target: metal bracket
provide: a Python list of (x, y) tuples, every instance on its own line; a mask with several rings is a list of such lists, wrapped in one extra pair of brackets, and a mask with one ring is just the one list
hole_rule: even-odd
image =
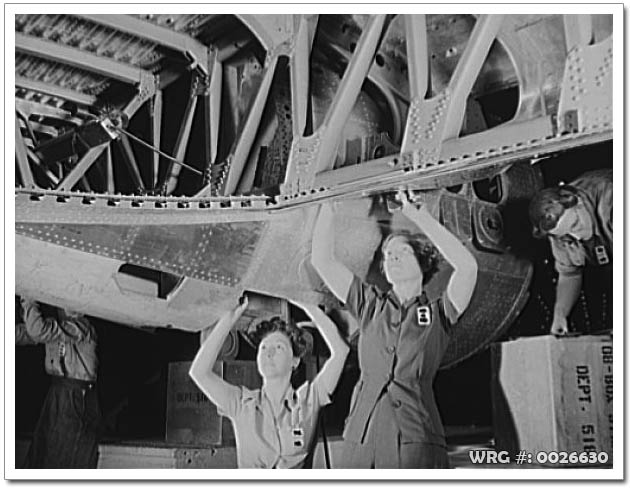
[(130, 119), (142, 105), (150, 98), (154, 96), (159, 85), (159, 81), (158, 76), (154, 75), (150, 72), (142, 71), (140, 77), (140, 82), (138, 86), (138, 92), (134, 98), (129, 102), (123, 111)]
[(605, 40), (597, 44), (588, 46), (577, 46), (568, 53), (563, 79), (557, 117), (558, 123), (558, 129), (560, 133), (591, 130), (612, 127), (612, 60), (613, 56), (612, 35)]
[(309, 137), (299, 137), (294, 139), (291, 150), (290, 159), (293, 163), (292, 168), (294, 174), (287, 174), (286, 182), (280, 186), (281, 193), (294, 195), (312, 189), (315, 178), (315, 173), (312, 169), (316, 163), (321, 144), (321, 133), (318, 131)]
[(450, 101), (450, 92), (448, 88), (430, 100), (423, 100), (415, 97), (410, 107), (401, 149), (402, 153), (417, 153), (420, 158), (413, 158), (413, 170), (419, 169), (420, 165), (432, 165), (438, 163), (442, 144), (442, 136), (444, 129), (445, 117)]

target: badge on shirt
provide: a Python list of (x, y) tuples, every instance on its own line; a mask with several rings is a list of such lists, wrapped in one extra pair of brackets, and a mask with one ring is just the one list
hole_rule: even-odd
[(292, 430), (294, 447), (303, 447), (304, 445), (304, 433), (302, 428), (295, 428), (293, 429)]
[(609, 263), (610, 261), (605, 248), (603, 245), (598, 245), (594, 247), (594, 249), (596, 258), (599, 265), (605, 265)]
[(431, 324), (431, 311), (430, 306), (421, 306), (417, 307), (417, 326), (427, 326)]

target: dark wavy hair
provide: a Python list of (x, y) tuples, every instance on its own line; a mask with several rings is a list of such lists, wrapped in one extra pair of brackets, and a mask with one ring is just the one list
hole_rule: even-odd
[(531, 222), (533, 226), (533, 235), (537, 238), (543, 238), (548, 235), (549, 231), (555, 228), (566, 209), (574, 207), (578, 204), (578, 193), (576, 189), (569, 185), (565, 185), (544, 189), (534, 196), (529, 205), (529, 214)]
[(274, 317), (268, 320), (264, 320), (257, 324), (255, 330), (248, 334), (250, 339), (254, 345), (258, 348), (263, 339), (268, 335), (274, 332), (279, 332), (283, 334), (289, 339), (292, 348), (293, 356), (301, 359), (307, 353), (308, 343), (306, 337), (306, 332), (291, 323), (288, 323), (280, 317)]
[(403, 238), (411, 247), (423, 273), (423, 285), (429, 282), (431, 278), (436, 274), (439, 269), (439, 265), (441, 261), (441, 256), (438, 250), (428, 238), (422, 234), (415, 234), (405, 230), (400, 230), (389, 234), (383, 241), (380, 248), (380, 268), (382, 273), (385, 274), (384, 269), (384, 264), (385, 250), (391, 241), (396, 238)]

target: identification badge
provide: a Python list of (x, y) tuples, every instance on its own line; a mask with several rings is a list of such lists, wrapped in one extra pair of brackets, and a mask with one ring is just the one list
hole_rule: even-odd
[(599, 265), (605, 265), (609, 263), (610, 261), (605, 248), (603, 245), (598, 245), (594, 247), (594, 249), (596, 258)]
[(304, 433), (302, 428), (294, 428), (292, 431), (293, 437), (293, 441), (294, 447), (303, 447), (304, 445)]
[(417, 309), (417, 326), (427, 326), (431, 324), (431, 310), (429, 306), (419, 306)]

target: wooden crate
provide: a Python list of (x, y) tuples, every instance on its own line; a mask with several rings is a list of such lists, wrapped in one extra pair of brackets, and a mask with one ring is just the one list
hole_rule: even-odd
[[(166, 422), (166, 439), (168, 443), (202, 446), (207, 445), (234, 444), (234, 433), (229, 420), (219, 415), (215, 406), (196, 385), (188, 374), (192, 362), (174, 362), (169, 364)], [(252, 389), (260, 387), (260, 379), (257, 373), (255, 363), (251, 361), (230, 360), (216, 362), (214, 371), (232, 384), (245, 386)]]
[(551, 336), (539, 336), (495, 344), (492, 349), (492, 383), (493, 415), (496, 449), (509, 451), (512, 455), (521, 449), (534, 454), (540, 451), (555, 451), (578, 452), (591, 451), (608, 453), (608, 464), (612, 463), (612, 338), (608, 336), (586, 336), (566, 338), (558, 338)]
[[(221, 443), (221, 422), (215, 406), (196, 385), (188, 375), (191, 362), (174, 362), (169, 364), (167, 394), (166, 423), (166, 439), (167, 443), (194, 445), (211, 445)], [(223, 362), (217, 362), (214, 369), (217, 374), (222, 374), (223, 368)]]

